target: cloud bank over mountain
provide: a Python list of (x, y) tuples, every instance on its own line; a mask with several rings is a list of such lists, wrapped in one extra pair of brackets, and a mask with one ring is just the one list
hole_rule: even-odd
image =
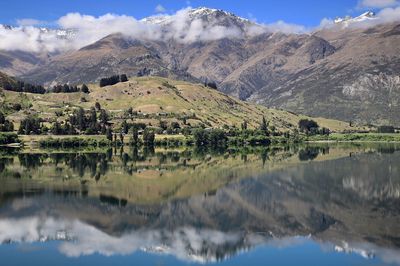
[[(260, 245), (275, 248), (291, 247), (304, 244), (312, 237), (291, 236), (278, 238), (251, 233), (235, 232), (225, 232), (209, 229), (198, 229), (190, 227), (183, 227), (173, 231), (163, 230), (140, 230), (126, 233), (120, 236), (114, 236), (106, 233), (91, 225), (75, 220), (56, 219), (52, 217), (40, 217), (34, 216), (15, 219), (0, 219), (0, 243), (5, 243), (9, 241), (16, 243), (32, 243), (59, 240), (58, 251), (68, 257), (75, 258), (97, 254), (107, 257), (117, 255), (126, 256), (141, 251), (175, 256), (178, 260), (194, 263), (201, 263), (216, 262), (222, 259), (220, 252), (223, 247), (231, 247), (231, 253), (222, 254), (226, 258), (245, 249), (250, 249)], [(348, 243), (343, 240), (341, 245), (335, 245), (329, 242), (321, 243), (321, 247), (331, 251), (359, 254), (367, 259), (372, 258), (376, 255), (386, 262), (396, 264), (400, 263), (400, 258), (396, 250), (383, 248), (369, 243)]]
[[(98, 17), (76, 13), (67, 14), (56, 21), (57, 28), (73, 30), (69, 34), (59, 33), (61, 31), (35, 27), (35, 25), (46, 23), (32, 19), (18, 19), (18, 27), (9, 28), (4, 26), (0, 26), (0, 50), (13, 51), (17, 50), (36, 53), (45, 52), (53, 53), (79, 49), (111, 34), (121, 33), (130, 38), (146, 40), (167, 40), (172, 39), (179, 42), (188, 43), (199, 41), (209, 41), (227, 38), (243, 38), (259, 34), (267, 31), (271, 32), (294, 33), (309, 33), (317, 28), (334, 26), (333, 19), (323, 19), (320, 25), (314, 29), (302, 25), (292, 24), (281, 21), (269, 24), (258, 24), (249, 20), (237, 17), (232, 14), (218, 10), (202, 8), (195, 9), (185, 8), (172, 15), (159, 15), (140, 20), (128, 15), (107, 14)], [(375, 19), (367, 22), (360, 22), (359, 26), (368, 26), (372, 24), (383, 23), (400, 20), (400, 7), (385, 7), (379, 11)], [(218, 12), (223, 12), (232, 16), (232, 21), (218, 21)], [(203, 20), (202, 15), (209, 15), (209, 12), (215, 12), (215, 20)], [(375, 0), (366, 0), (361, 4), (368, 6), (376, 5)], [(391, 5), (393, 1), (387, 0), (382, 7)]]
[(382, 8), (394, 6), (399, 5), (400, 2), (396, 0), (360, 0), (359, 3), (359, 7), (374, 8)]

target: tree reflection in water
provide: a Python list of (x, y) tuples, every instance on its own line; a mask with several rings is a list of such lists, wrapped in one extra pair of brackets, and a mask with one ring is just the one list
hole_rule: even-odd
[(240, 150), (232, 149), (212, 151), (200, 149), (183, 151), (122, 149), (99, 152), (76, 152), (0, 154), (0, 178), (3, 184), (0, 189), (0, 241), (4, 243), (41, 241), (58, 239), (63, 241), (58, 248), (67, 256), (80, 256), (98, 253), (105, 255), (129, 254), (140, 251), (170, 254), (180, 259), (203, 263), (224, 260), (260, 245), (286, 246), (311, 241), (330, 246), (332, 251), (358, 254), (372, 260), (376, 255), (384, 263), (400, 263), (400, 165), (400, 151), (398, 146), (364, 145), (311, 145), (300, 147), (289, 147), (254, 150)]

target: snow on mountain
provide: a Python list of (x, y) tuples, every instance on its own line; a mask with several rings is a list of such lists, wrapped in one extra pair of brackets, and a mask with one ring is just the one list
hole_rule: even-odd
[[(68, 39), (73, 38), (76, 34), (76, 30), (72, 29), (61, 29), (57, 28), (55, 29), (43, 27), (33, 27), (34, 29), (38, 29), (41, 34), (55, 34), (58, 38), (63, 39)], [(32, 26), (26, 27), (15, 27), (10, 25), (0, 24), (0, 27), (2, 27), (6, 30), (15, 31), (25, 31), (29, 28), (32, 28)]]
[(343, 18), (337, 17), (334, 21), (335, 24), (340, 24), (345, 26), (346, 27), (352, 24), (357, 23), (369, 21), (377, 19), (374, 12), (370, 11), (367, 11), (359, 16), (354, 18), (350, 16), (347, 16)]
[(186, 14), (189, 20), (193, 20), (200, 19), (206, 20), (209, 22), (214, 22), (218, 20), (221, 20), (225, 18), (229, 18), (239, 23), (248, 24), (255, 24), (249, 20), (235, 15), (235, 14), (219, 9), (215, 9), (204, 7), (198, 7), (200, 8), (186, 9), (179, 11), (174, 15), (160, 15), (152, 16), (142, 19), (141, 22), (148, 24), (165, 26), (180, 18)]
[(342, 245), (336, 245), (334, 248), (335, 251), (339, 253), (353, 254), (357, 254), (362, 257), (366, 259), (371, 259), (375, 258), (376, 255), (375, 255), (374, 251), (368, 250), (364, 248), (350, 246), (350, 244), (344, 241), (343, 240)]

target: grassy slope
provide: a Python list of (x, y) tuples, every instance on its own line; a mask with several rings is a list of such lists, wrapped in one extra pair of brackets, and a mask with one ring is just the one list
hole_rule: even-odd
[(16, 81), (12, 78), (5, 74), (1, 72), (0, 73), (0, 87), (2, 87), (4, 83), (16, 84)]
[[(159, 119), (170, 121), (184, 115), (196, 114), (196, 119), (186, 120), (192, 125), (202, 123), (210, 127), (220, 127), (225, 124), (231, 126), (235, 125), (239, 127), (244, 120), (248, 121), (250, 127), (258, 127), (262, 117), (265, 116), (271, 125), (283, 130), (296, 128), (299, 120), (306, 117), (279, 110), (271, 109), (241, 101), (212, 89), (206, 88), (202, 85), (156, 77), (145, 77), (141, 78), (134, 78), (127, 82), (101, 88), (96, 84), (89, 84), (90, 94), (77, 93), (63, 94), (47, 94), (43, 95), (33, 94), (23, 94), (5, 91), (1, 98), (7, 103), (21, 103), (26, 109), (30, 104), (32, 107), (10, 115), (9, 118), (18, 124), (22, 117), (30, 113), (36, 113), (46, 119), (54, 119), (56, 110), (64, 110), (64, 117), (59, 120), (65, 119), (69, 112), (75, 107), (80, 106), (87, 109), (93, 106), (97, 100), (102, 107), (111, 112), (116, 122), (120, 122), (124, 111), (130, 107), (143, 114), (153, 115), (148, 118), (141, 118), (142, 122), (155, 126), (159, 126)], [(321, 126), (327, 127), (334, 131), (340, 131), (354, 129), (349, 127), (348, 123), (339, 121), (320, 118), (314, 118)], [(158, 113), (174, 113), (171, 118), (158, 117)], [(88, 102), (80, 102), (83, 96)]]

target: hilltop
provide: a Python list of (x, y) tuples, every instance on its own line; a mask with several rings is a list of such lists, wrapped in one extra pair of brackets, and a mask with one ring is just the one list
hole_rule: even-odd
[[(28, 115), (36, 115), (48, 122), (56, 121), (65, 121), (75, 108), (81, 107), (87, 110), (95, 106), (96, 101), (111, 114), (112, 122), (117, 125), (127, 118), (126, 111), (131, 108), (133, 115), (128, 117), (128, 122), (142, 122), (149, 126), (158, 127), (163, 120), (167, 123), (178, 122), (182, 127), (203, 125), (207, 127), (220, 128), (226, 126), (230, 127), (235, 126), (239, 128), (245, 119), (251, 129), (259, 126), (263, 116), (268, 120), (270, 126), (282, 131), (295, 130), (298, 126), (298, 120), (308, 117), (280, 110), (272, 109), (242, 101), (199, 83), (198, 84), (158, 77), (141, 77), (132, 78), (128, 81), (111, 86), (101, 87), (97, 84), (88, 84), (90, 94), (80, 92), (70, 93), (50, 93), (42, 94), (20, 93), (9, 91), (3, 91), (1, 98), (4, 103), (2, 108), (19, 103), (23, 108), (18, 111), (8, 108), (8, 118), (17, 124)], [(346, 122), (321, 118), (315, 118), (319, 125), (337, 132), (339, 131), (355, 129)]]

